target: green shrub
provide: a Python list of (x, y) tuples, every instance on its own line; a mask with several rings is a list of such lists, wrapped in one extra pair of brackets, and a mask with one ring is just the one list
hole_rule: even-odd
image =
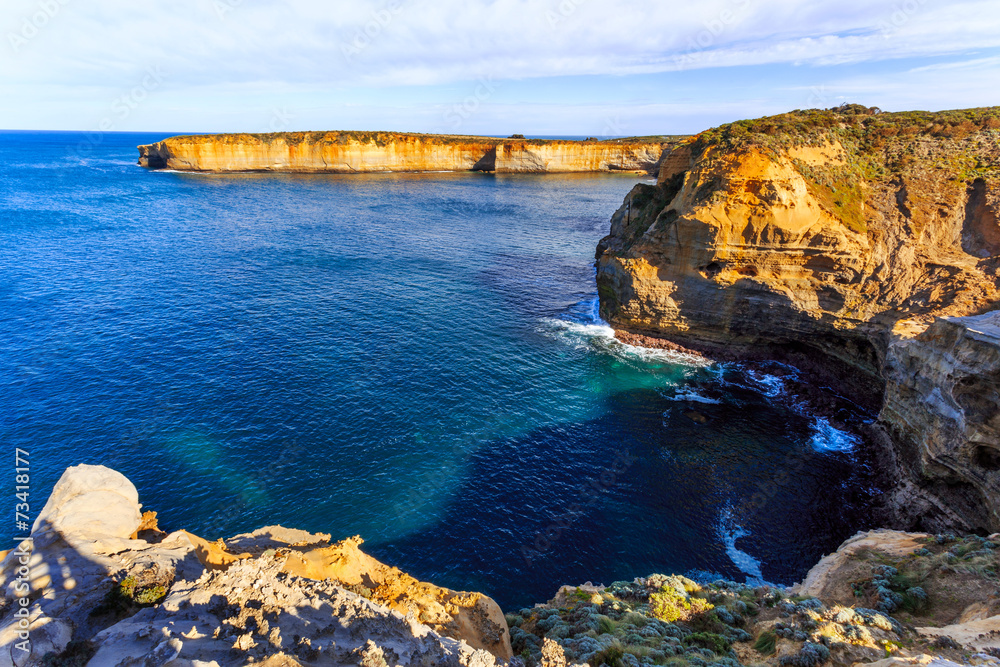
[(771, 630), (766, 630), (760, 634), (754, 644), (753, 648), (757, 651), (764, 655), (771, 655), (775, 653), (776, 649), (777, 636), (775, 632)]
[(660, 620), (671, 623), (681, 620), (686, 620), (695, 615), (709, 611), (714, 607), (704, 599), (693, 597), (686, 597), (674, 588), (664, 587), (649, 597), (651, 615)]
[(731, 647), (730, 641), (721, 635), (715, 633), (703, 632), (691, 634), (684, 638), (683, 643), (688, 646), (697, 646), (708, 649), (719, 655), (724, 655), (728, 653)]
[(616, 641), (603, 649), (594, 653), (590, 659), (589, 662), (592, 667), (600, 667), (605, 664), (608, 667), (621, 667), (625, 651), (621, 643)]

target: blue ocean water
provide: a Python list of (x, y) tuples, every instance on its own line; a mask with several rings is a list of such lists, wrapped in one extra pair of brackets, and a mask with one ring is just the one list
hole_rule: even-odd
[(183, 527), (212, 540), (272, 523), (330, 533), (337, 539), (360, 533), (372, 555), (437, 584), (486, 592), (507, 608), (546, 600), (562, 583), (604, 582), (662, 572), (691, 572), (788, 584), (865, 522), (867, 466), (852, 449), (854, 436), (789, 401), (779, 401), (787, 371), (711, 364), (621, 345), (596, 317), (593, 253), (612, 213), (640, 176), (630, 175), (495, 176), (480, 174), (290, 175), (206, 175), (148, 171), (136, 166), (136, 145), (165, 137), (151, 134), (1, 133), (0, 146), (0, 426), (6, 446), (30, 451), (34, 514), (66, 465), (102, 463), (126, 473), (167, 530)]

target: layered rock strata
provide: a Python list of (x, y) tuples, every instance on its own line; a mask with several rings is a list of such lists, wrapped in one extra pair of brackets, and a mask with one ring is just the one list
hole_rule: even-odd
[(647, 139), (568, 141), (509, 139), (467, 136), (346, 132), (309, 132), (301, 133), (196, 135), (172, 137), (153, 144), (139, 146), (139, 164), (150, 169), (215, 172), (246, 172), (255, 171), (345, 173), (442, 171), (480, 171), (502, 173), (586, 172), (625, 171), (655, 173), (664, 151), (676, 143), (676, 139), (667, 137)]
[[(916, 342), (907, 343), (939, 318), (979, 315), (997, 306), (1000, 295), (1000, 109), (939, 113), (885, 114), (852, 106), (829, 111), (800, 112), (724, 126), (693, 138), (663, 157), (657, 186), (637, 185), (612, 218), (611, 231), (597, 249), (597, 277), (602, 316), (621, 331), (662, 337), (697, 350), (784, 358), (814, 371), (861, 405), (881, 414), (880, 422), (891, 439), (886, 473), (900, 482), (895, 497), (900, 523), (999, 530), (1000, 446), (994, 421), (999, 409), (992, 370), (977, 371), (972, 358), (995, 359), (997, 342), (988, 335), (964, 336), (965, 324), (938, 324)], [(919, 498), (926, 513), (909, 511), (902, 505)], [(917, 406), (923, 402), (931, 407), (926, 415)]]

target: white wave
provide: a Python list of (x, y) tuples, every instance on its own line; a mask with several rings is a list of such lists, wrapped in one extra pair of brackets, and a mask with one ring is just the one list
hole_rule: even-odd
[(817, 451), (840, 451), (844, 452), (851, 451), (859, 442), (858, 437), (852, 434), (834, 427), (827, 418), (816, 416), (812, 425), (813, 433), (809, 441), (810, 446)]
[(721, 404), (722, 401), (703, 396), (690, 389), (677, 390), (672, 396), (665, 397), (669, 400), (680, 401), (698, 402), (708, 404)]
[(720, 538), (725, 546), (726, 552), (731, 561), (746, 575), (745, 583), (753, 585), (763, 585), (767, 584), (763, 576), (761, 568), (763, 563), (748, 553), (736, 547), (736, 540), (751, 534), (733, 521), (731, 511), (727, 506), (721, 513), (717, 527)]
[(609, 343), (616, 340), (613, 328), (605, 324), (597, 324), (581, 323), (553, 318), (547, 318), (542, 322), (558, 333), (574, 341), (579, 343), (578, 347), (583, 347), (583, 344), (593, 340), (602, 340)]
[(592, 349), (596, 347), (617, 357), (627, 360), (638, 360), (646, 362), (665, 363), (694, 367), (708, 367), (711, 362), (699, 356), (676, 351), (642, 347), (626, 344), (615, 338), (614, 330), (605, 323), (596, 324), (575, 322), (554, 318), (547, 318), (542, 321), (545, 328), (571, 343), (578, 349)]
[(756, 389), (766, 396), (771, 398), (776, 397), (782, 394), (787, 390), (784, 381), (781, 377), (765, 373), (750, 369), (746, 369), (743, 373), (757, 385)]

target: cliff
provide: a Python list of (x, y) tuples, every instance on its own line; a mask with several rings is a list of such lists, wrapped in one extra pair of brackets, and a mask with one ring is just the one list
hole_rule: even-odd
[[(814, 110), (722, 126), (684, 142), (664, 157), (656, 186), (637, 185), (612, 218), (611, 232), (598, 247), (597, 267), (602, 316), (620, 331), (663, 337), (686, 347), (718, 353), (783, 358), (813, 370), (863, 406), (879, 412), (882, 431), (891, 438), (886, 471), (900, 482), (894, 495), (899, 521), (931, 527), (951, 525), (990, 531), (1000, 529), (997, 513), (1000, 449), (994, 418), (998, 411), (995, 371), (976, 371), (974, 357), (995, 358), (995, 338), (967, 336), (953, 343), (964, 349), (942, 350), (944, 325), (939, 325), (916, 342), (909, 342), (939, 318), (978, 315), (998, 306), (1000, 257), (1000, 108), (890, 114), (855, 106), (826, 111)], [(944, 357), (950, 354), (963, 377), (952, 377)], [(904, 504), (918, 498), (926, 512), (908, 511)], [(917, 407), (926, 400), (934, 406), (926, 416)]]
[(663, 152), (678, 142), (678, 138), (662, 137), (599, 141), (566, 141), (507, 139), (467, 136), (348, 132), (306, 132), (301, 133), (193, 135), (172, 137), (153, 144), (139, 146), (139, 164), (147, 168), (213, 172), (234, 172), (257, 171), (345, 173), (436, 171), (478, 171), (509, 173), (632, 171), (655, 173)]
[(1000, 607), (998, 534), (988, 538), (875, 531), (856, 535), (814, 567), (801, 584), (790, 589), (722, 581), (699, 583), (682, 576), (657, 574), (608, 585), (563, 586), (551, 601), (504, 616), (493, 601), (479, 593), (460, 593), (417, 580), (362, 553), (360, 537), (329, 544), (330, 536), (273, 526), (212, 543), (181, 530), (166, 534), (157, 527), (154, 512), (142, 512), (135, 487), (123, 475), (99, 465), (70, 467), (60, 479), (34, 525), (30, 538), (0, 557), (0, 665), (79, 667), (234, 667), (251, 664), (278, 667), (357, 665), (364, 667), (494, 666), (525, 667), (607, 666), (742, 667), (849, 667), (890, 658), (900, 665), (959, 662), (999, 667)]
[(329, 545), (330, 536), (273, 526), (213, 543), (181, 530), (166, 534), (157, 529), (154, 513), (141, 514), (135, 487), (121, 474), (104, 467), (81, 465), (66, 470), (32, 528), (31, 538), (3, 555), (0, 571), (0, 665), (86, 665), (90, 666), (153, 665), (216, 667), (271, 661), (271, 665), (414, 664), (489, 667), (512, 657), (505, 618), (494, 601), (478, 593), (456, 592), (417, 580), (360, 552), (360, 537)]

